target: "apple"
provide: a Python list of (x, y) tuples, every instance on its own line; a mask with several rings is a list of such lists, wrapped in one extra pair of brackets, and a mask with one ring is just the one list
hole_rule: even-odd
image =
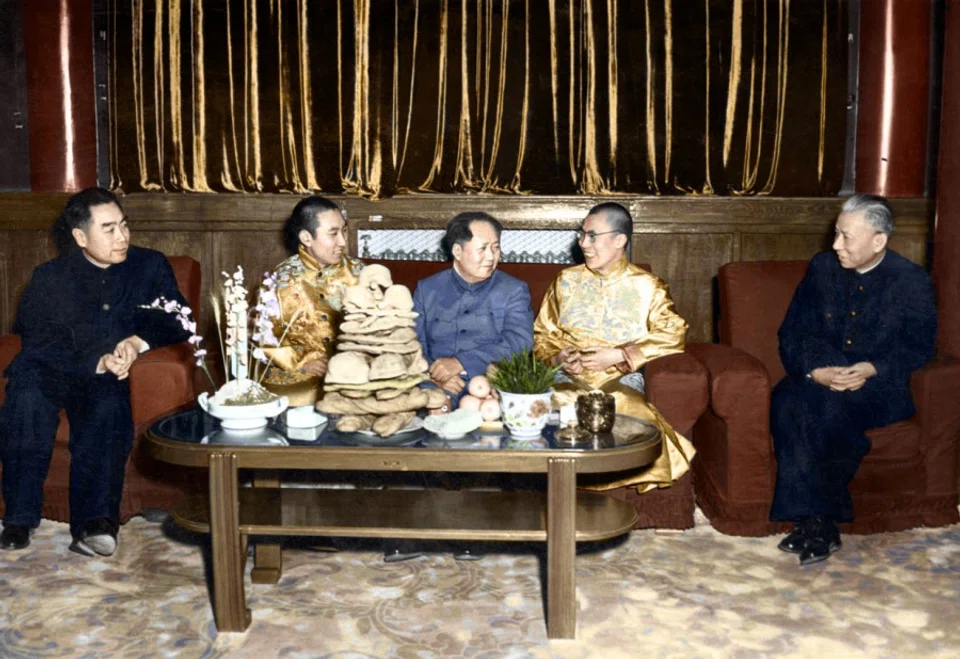
[(481, 402), (480, 398), (472, 395), (464, 395), (459, 402), (459, 409), (463, 409), (467, 410), (476, 411), (480, 411)]
[(484, 421), (494, 421), (500, 418), (501, 414), (500, 405), (498, 401), (491, 398), (483, 400), (480, 404), (479, 411)]
[(489, 380), (484, 375), (477, 375), (471, 379), (468, 388), (469, 394), (481, 400), (486, 398), (490, 395), (491, 387)]

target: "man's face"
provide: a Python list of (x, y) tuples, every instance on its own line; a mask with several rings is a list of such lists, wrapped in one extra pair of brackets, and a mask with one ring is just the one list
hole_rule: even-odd
[(586, 217), (581, 226), (581, 232), (578, 241), (584, 254), (586, 265), (593, 270), (602, 273), (607, 272), (624, 256), (627, 237), (620, 233), (613, 233), (606, 217), (601, 214), (593, 214)]
[(500, 260), (500, 242), (494, 227), (483, 221), (474, 221), (469, 224), (473, 238), (463, 245), (454, 245), (452, 249), (454, 259), (458, 271), (465, 280), (471, 283), (476, 283), (487, 279), (492, 276)]
[(887, 237), (883, 232), (879, 231), (866, 219), (864, 211), (840, 213), (835, 226), (835, 239), (832, 246), (843, 268), (862, 270), (870, 267), (876, 262), (886, 247)]
[(317, 229), (312, 237), (307, 230), (302, 230), (299, 235), (300, 240), (309, 254), (321, 265), (325, 266), (340, 264), (346, 247), (346, 239), (347, 225), (340, 212), (336, 210), (328, 210), (317, 214)]
[(96, 265), (103, 268), (126, 261), (129, 244), (130, 232), (125, 218), (117, 203), (108, 203), (90, 207), (91, 220), (85, 229), (76, 228), (72, 230), (72, 235), (87, 258)]

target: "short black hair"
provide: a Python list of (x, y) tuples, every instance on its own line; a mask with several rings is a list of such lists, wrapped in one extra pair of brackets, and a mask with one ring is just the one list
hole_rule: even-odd
[(615, 231), (624, 235), (628, 238), (625, 248), (629, 254), (629, 250), (633, 232), (633, 222), (632, 217), (628, 210), (621, 204), (614, 202), (605, 202), (594, 206), (589, 211), (587, 216), (597, 214), (601, 215), (606, 219), (611, 231)]
[(92, 187), (83, 190), (69, 198), (63, 210), (51, 228), (51, 237), (62, 256), (79, 247), (71, 231), (78, 228), (86, 233), (92, 217), (91, 207), (110, 204), (115, 204), (122, 209), (116, 195), (107, 189), (96, 187)]
[(290, 253), (297, 253), (300, 243), (299, 233), (305, 229), (312, 237), (318, 228), (317, 215), (329, 211), (341, 212), (340, 208), (335, 202), (320, 196), (312, 196), (303, 199), (295, 206), (290, 216), (286, 221), (283, 228), (284, 245)]
[(478, 211), (462, 212), (455, 216), (448, 224), (441, 243), (442, 247), (448, 258), (452, 261), (453, 255), (452, 250), (455, 244), (462, 246), (471, 240), (474, 236), (469, 226), (474, 222), (485, 222), (493, 228), (499, 240), (503, 230), (502, 224), (488, 213)]

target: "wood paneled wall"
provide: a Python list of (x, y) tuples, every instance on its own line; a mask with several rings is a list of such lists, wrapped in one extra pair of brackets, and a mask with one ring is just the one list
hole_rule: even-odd
[[(638, 197), (624, 196), (614, 198), (628, 207), (636, 221), (631, 254), (634, 261), (651, 263), (655, 273), (669, 283), (679, 311), (690, 323), (689, 341), (711, 341), (714, 335), (715, 315), (714, 281), (719, 266), (732, 261), (807, 259), (830, 244), (833, 222), (843, 200), (832, 198), (790, 198)], [(212, 336), (212, 315), (209, 311), (209, 293), (219, 284), (221, 271), (232, 272), (237, 264), (244, 265), (250, 289), (256, 286), (258, 275), (286, 257), (279, 230), (298, 198), (290, 195), (198, 195), (138, 194), (125, 197), (122, 203), (131, 223), (134, 243), (171, 253), (190, 255), (202, 263), (206, 301), (200, 320), (206, 334)], [(509, 229), (574, 229), (597, 199), (584, 197), (511, 197), (452, 195), (413, 195), (372, 202), (352, 197), (334, 197), (346, 208), (352, 232), (351, 249), (355, 251), (357, 228), (442, 228), (454, 214), (466, 210), (483, 210), (495, 215)], [(0, 194), (0, 334), (10, 331), (19, 294), (35, 266), (56, 254), (47, 231), (68, 196), (57, 194)], [(928, 240), (932, 234), (933, 202), (926, 199), (893, 200), (898, 225), (891, 246), (917, 263), (926, 262)], [(374, 214), (383, 217), (379, 222), (368, 219)]]

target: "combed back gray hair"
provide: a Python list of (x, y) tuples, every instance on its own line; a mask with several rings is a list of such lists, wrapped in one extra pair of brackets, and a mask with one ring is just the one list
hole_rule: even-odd
[(890, 236), (894, 229), (894, 219), (893, 212), (887, 199), (878, 195), (864, 194), (858, 194), (851, 197), (843, 204), (842, 212), (849, 213), (864, 212), (865, 219), (878, 231)]

